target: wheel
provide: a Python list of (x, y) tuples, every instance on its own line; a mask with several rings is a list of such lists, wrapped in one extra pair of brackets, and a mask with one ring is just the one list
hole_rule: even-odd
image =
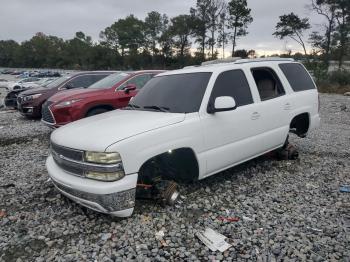
[(86, 117), (89, 117), (95, 115), (101, 114), (110, 111), (104, 108), (97, 108), (95, 109), (90, 110), (87, 114)]
[(286, 144), (288, 145), (276, 151), (277, 157), (278, 159), (283, 160), (294, 160), (298, 159), (299, 155), (298, 151), (297, 150), (293, 145), (289, 144)]
[(175, 182), (171, 181), (168, 185), (163, 194), (163, 198), (165, 203), (166, 204), (171, 206), (175, 204), (180, 194), (178, 190), (177, 189), (177, 185)]

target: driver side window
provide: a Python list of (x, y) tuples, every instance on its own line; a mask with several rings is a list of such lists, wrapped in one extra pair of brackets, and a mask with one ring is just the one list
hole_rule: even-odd
[(152, 77), (152, 75), (150, 74), (145, 74), (141, 75), (138, 75), (130, 79), (123, 84), (120, 88), (121, 89), (125, 88), (127, 85), (132, 84), (136, 85), (137, 90), (138, 89), (141, 89)]
[(226, 71), (221, 73), (217, 78), (210, 98), (211, 103), (213, 103), (217, 97), (224, 96), (229, 96), (234, 98), (236, 103), (237, 107), (252, 104), (253, 100), (249, 84), (243, 71), (241, 70), (232, 70)]

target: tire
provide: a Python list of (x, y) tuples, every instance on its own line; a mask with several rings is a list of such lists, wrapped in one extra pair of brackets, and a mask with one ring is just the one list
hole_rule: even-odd
[(86, 117), (88, 117), (104, 113), (110, 111), (110, 110), (103, 108), (96, 108), (91, 110), (87, 113)]

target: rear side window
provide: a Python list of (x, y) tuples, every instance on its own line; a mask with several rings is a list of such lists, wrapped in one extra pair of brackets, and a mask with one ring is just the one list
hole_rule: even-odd
[(217, 97), (224, 96), (230, 96), (234, 98), (238, 107), (254, 103), (253, 100), (250, 88), (248, 82), (244, 73), (242, 70), (233, 70), (227, 71), (222, 73), (218, 76), (213, 89), (211, 97), (211, 103), (213, 103)]
[(261, 67), (263, 68), (252, 68), (251, 71), (257, 86), (261, 100), (264, 101), (276, 98), (285, 94), (285, 92), (280, 80), (279, 79), (276, 73), (271, 68), (265, 67)]
[(97, 74), (95, 75), (82, 75), (75, 78), (70, 81), (69, 84), (72, 87), (70, 88), (87, 87), (98, 81), (107, 76), (108, 75), (101, 74)]
[(279, 64), (279, 66), (282, 71), (286, 77), (291, 87), (295, 92), (313, 89), (315, 89), (315, 86), (310, 76), (302, 65), (297, 63), (285, 63), (283, 64)]

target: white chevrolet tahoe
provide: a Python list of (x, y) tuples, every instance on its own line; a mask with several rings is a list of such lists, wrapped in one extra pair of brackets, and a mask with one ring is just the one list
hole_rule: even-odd
[(303, 65), (291, 59), (241, 59), (226, 61), (162, 73), (150, 80), (126, 108), (80, 120), (60, 128), (51, 134), (51, 153), (46, 162), (47, 169), (53, 183), (60, 192), (82, 205), (100, 212), (122, 217), (130, 216), (133, 212), (136, 195), (151, 196), (171, 202), (177, 197), (175, 182), (203, 179), (207, 177), (273, 150), (285, 147), (290, 132), (303, 137), (320, 123), (318, 94), (315, 84)]

